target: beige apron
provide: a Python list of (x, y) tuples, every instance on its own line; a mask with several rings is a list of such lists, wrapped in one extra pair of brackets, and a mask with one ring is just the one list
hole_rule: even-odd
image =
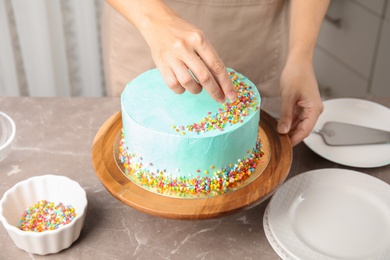
[[(262, 96), (272, 96), (279, 95), (279, 77), (286, 60), (288, 44), (288, 1), (279, 0), (168, 0), (164, 1), (186, 20), (194, 24), (203, 30), (226, 66), (232, 68), (246, 76), (258, 86)], [(135, 27), (105, 2), (103, 13), (102, 31), (104, 68), (108, 95), (113, 96), (119, 96), (126, 84), (143, 72), (155, 67), (148, 45)]]

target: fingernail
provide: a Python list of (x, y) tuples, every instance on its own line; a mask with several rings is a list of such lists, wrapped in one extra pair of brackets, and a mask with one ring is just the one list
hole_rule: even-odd
[(283, 124), (279, 124), (278, 127), (278, 132), (284, 134), (288, 132), (288, 128), (286, 124), (282, 123)]
[(234, 91), (229, 91), (231, 92), (227, 93), (227, 96), (230, 101), (235, 101), (236, 99), (236, 92)]
[(220, 98), (219, 97), (217, 101), (222, 104), (226, 102), (226, 99), (223, 97)]

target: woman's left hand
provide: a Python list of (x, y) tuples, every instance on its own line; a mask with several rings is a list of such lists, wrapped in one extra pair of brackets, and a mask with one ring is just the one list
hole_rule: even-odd
[(295, 146), (310, 134), (318, 118), (323, 110), (323, 106), (316, 79), (312, 63), (311, 61), (298, 61), (291, 59), (287, 63), (281, 75), (281, 94), (282, 100), (281, 113), (278, 125), (278, 132), (284, 134), (289, 134), (292, 145)]

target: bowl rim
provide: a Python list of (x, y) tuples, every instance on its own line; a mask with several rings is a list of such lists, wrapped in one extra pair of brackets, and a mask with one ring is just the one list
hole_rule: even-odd
[(11, 129), (12, 131), (10, 136), (7, 140), (3, 145), (0, 145), (0, 150), (1, 150), (9, 145), (13, 140), (15, 136), (16, 128), (15, 123), (11, 117), (5, 113), (1, 111), (0, 112), (0, 116), (4, 116), (10, 123), (11, 125)]
[[(61, 175), (47, 174), (44, 175), (40, 175), (31, 177), (27, 179), (20, 181), (15, 184), (5, 192), (3, 196), (0, 200), (0, 222), (2, 222), (5, 229), (11, 231), (15, 232), (19, 236), (28, 236), (39, 237), (58, 233), (65, 229), (73, 228), (79, 220), (84, 220), (87, 209), (88, 204), (87, 195), (85, 189), (83, 189), (79, 183), (73, 180), (66, 176)], [(76, 217), (69, 223), (65, 225), (63, 225), (56, 229), (52, 230), (46, 230), (42, 232), (26, 231), (21, 230), (15, 226), (10, 224), (7, 219), (3, 215), (3, 203), (10, 193), (18, 187), (23, 185), (26, 183), (31, 182), (37, 180), (44, 179), (46, 178), (66, 179), (77, 187), (82, 192), (85, 203), (82, 208), (82, 211), (77, 213)]]

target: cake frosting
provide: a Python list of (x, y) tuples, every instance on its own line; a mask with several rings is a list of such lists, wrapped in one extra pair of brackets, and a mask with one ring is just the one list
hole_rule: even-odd
[(249, 176), (254, 170), (261, 154), (261, 145), (257, 137), (260, 117), (259, 109), (261, 100), (260, 95), (255, 85), (249, 79), (231, 69), (227, 69), (236, 89), (237, 99), (221, 104), (213, 100), (205, 90), (196, 95), (187, 91), (179, 95), (172, 92), (167, 86), (158, 70), (153, 69), (142, 74), (128, 84), (121, 95), (121, 107), (123, 128), (120, 149), (120, 155), (127, 177), (146, 188), (154, 188), (163, 193), (167, 191), (182, 194), (190, 193), (195, 194), (199, 193), (206, 194), (213, 192), (224, 192), (230, 187), (234, 187)]

